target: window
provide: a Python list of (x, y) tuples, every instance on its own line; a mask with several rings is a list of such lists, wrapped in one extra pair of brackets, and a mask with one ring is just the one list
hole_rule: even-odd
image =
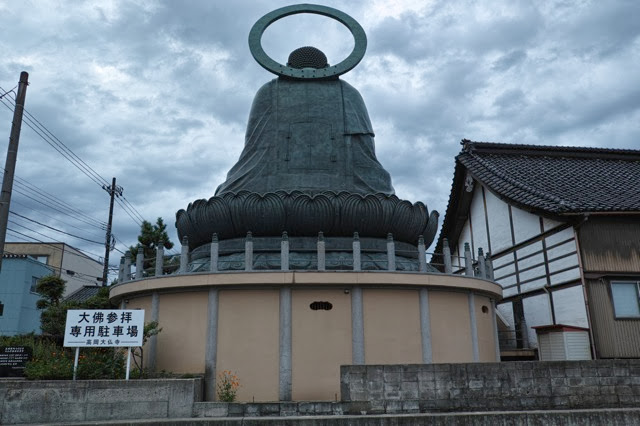
[(28, 255), (28, 257), (37, 261), (44, 264), (47, 264), (48, 260), (48, 255)]
[(35, 293), (36, 293), (36, 288), (38, 281), (41, 278), (37, 277), (32, 277), (32, 281), (30, 289), (30, 292)]
[(640, 318), (640, 306), (639, 291), (640, 281), (626, 281), (624, 282), (611, 282), (611, 290), (615, 315), (616, 318)]

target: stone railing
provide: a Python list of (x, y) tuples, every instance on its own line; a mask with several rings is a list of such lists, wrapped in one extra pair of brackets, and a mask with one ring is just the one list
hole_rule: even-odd
[[(243, 240), (231, 240), (219, 241), (216, 234), (213, 234), (211, 243), (190, 252), (188, 239), (183, 238), (178, 262), (170, 266), (165, 266), (165, 256), (162, 244), (158, 245), (155, 258), (145, 260), (142, 245), (138, 247), (137, 255), (134, 263), (130, 251), (121, 257), (119, 271), (118, 282), (125, 282), (152, 276), (160, 276), (170, 274), (184, 274), (198, 272), (220, 272), (226, 270), (243, 270), (248, 272), (256, 270), (275, 269), (286, 271), (293, 270), (351, 270), (355, 271), (372, 270), (428, 272), (437, 273), (442, 270), (447, 274), (457, 274), (477, 277), (493, 281), (493, 264), (489, 255), (485, 256), (481, 247), (476, 260), (472, 259), (469, 244), (465, 244), (464, 257), (456, 259), (456, 264), (464, 266), (454, 271), (452, 265), (452, 257), (446, 238), (443, 248), (443, 253), (437, 257), (445, 261), (441, 264), (428, 263), (426, 258), (427, 254), (424, 240), (420, 236), (417, 246), (395, 241), (392, 234), (388, 234), (386, 241), (378, 239), (360, 239), (357, 231), (350, 241), (346, 238), (326, 238), (320, 232), (313, 248), (309, 243), (310, 239), (306, 238), (306, 248), (298, 247), (292, 250), (288, 235), (285, 231), (278, 242), (273, 238), (254, 238), (250, 231)], [(148, 263), (156, 264), (151, 270), (143, 267)], [(264, 264), (270, 260), (272, 264), (269, 268)], [(279, 242), (279, 247), (274, 246)]]

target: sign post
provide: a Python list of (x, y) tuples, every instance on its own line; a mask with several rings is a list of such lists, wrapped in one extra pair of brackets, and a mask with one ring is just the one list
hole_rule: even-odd
[(126, 381), (129, 379), (131, 355), (131, 347), (142, 347), (144, 328), (144, 310), (113, 310), (68, 310), (64, 338), (64, 347), (76, 347), (74, 364), (73, 379), (76, 379), (80, 347), (127, 347)]

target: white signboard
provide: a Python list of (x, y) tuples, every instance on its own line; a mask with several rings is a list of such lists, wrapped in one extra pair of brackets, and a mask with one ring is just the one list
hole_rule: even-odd
[(65, 329), (64, 342), (64, 347), (135, 347), (142, 346), (144, 326), (144, 310), (117, 310), (68, 310)]

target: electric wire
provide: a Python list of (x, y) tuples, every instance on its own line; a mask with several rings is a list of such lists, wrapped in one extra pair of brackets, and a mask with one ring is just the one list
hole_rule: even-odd
[(27, 217), (15, 212), (10, 210), (10, 213), (21, 218), (29, 221), (44, 227), (63, 234), (82, 240), (88, 242), (100, 245), (104, 245), (106, 243), (92, 240), (60, 230), (35, 220)]
[[(63, 248), (58, 247), (55, 245), (53, 245), (57, 243), (48, 243), (31, 236), (10, 228), (8, 226), (7, 230), (26, 238), (30, 239), (59, 251), (64, 252), (68, 254), (82, 258), (87, 258), (92, 260), (100, 264), (103, 264), (103, 261), (96, 260), (95, 258), (102, 259), (102, 256), (85, 250), (81, 250), (74, 247), (66, 243), (62, 242), (58, 243), (59, 244), (67, 245), (82, 254), (70, 252), (65, 252)], [(47, 238), (51, 238), (50, 236), (44, 236)], [(5, 244), (10, 244), (13, 242), (8, 242)]]
[[(44, 140), (55, 149), (76, 167), (101, 187), (104, 184), (108, 186), (109, 182), (105, 179), (87, 164), (61, 141), (45, 126), (38, 120), (23, 106), (23, 113), (24, 111), (23, 121)], [(11, 109), (10, 105), (7, 105), (4, 100), (0, 100), (6, 106)], [(0, 90), (4, 90), (1, 86)]]
[[(52, 205), (65, 209), (68, 213), (65, 214), (74, 216), (77, 215), (96, 224), (94, 226), (104, 230), (107, 224), (96, 219), (78, 209), (72, 207), (66, 202), (58, 198), (24, 179), (14, 175), (14, 184), (15, 184), (30, 192), (35, 194), (52, 203)], [(0, 168), (4, 173), (4, 168), (0, 167)]]
[[(22, 108), (27, 117), (23, 117), (23, 122), (66, 159), (69, 161), (84, 174), (97, 184), (104, 189), (104, 186), (111, 187), (110, 183), (100, 175), (70, 149), (45, 126), (28, 111), (24, 108)], [(139, 225), (144, 219), (142, 216), (128, 200), (124, 199), (126, 201), (118, 202), (130, 218)], [(10, 111), (14, 109), (3, 100), (0, 100)], [(3, 90), (1, 86), (0, 90)]]
[[(87, 229), (77, 227), (56, 217), (47, 214), (41, 211), (37, 211), (38, 215), (41, 215), (48, 218), (61, 223), (71, 228), (84, 232), (91, 234), (94, 238), (100, 238), (103, 236), (98, 234), (92, 233), (92, 231)], [(32, 207), (17, 200), (12, 199), (11, 204), (12, 206), (16, 205), (21, 206), (32, 211), (35, 211)]]

